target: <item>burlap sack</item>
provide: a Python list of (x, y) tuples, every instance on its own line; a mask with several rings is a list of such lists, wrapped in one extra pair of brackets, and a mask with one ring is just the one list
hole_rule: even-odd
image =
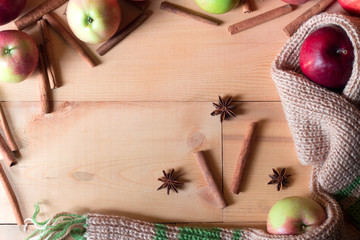
[[(359, 58), (360, 48), (359, 33), (356, 25), (346, 18), (339, 15), (322, 14), (312, 18), (300, 28), (296, 34), (287, 42), (274, 62), (272, 69), (272, 76), (280, 95), (286, 117), (294, 139), (299, 159), (303, 164), (314, 166), (310, 187), (313, 198), (323, 206), (327, 214), (327, 220), (319, 227), (310, 232), (299, 235), (270, 235), (262, 230), (254, 229), (230, 229), (216, 228), (208, 229), (192, 227), (179, 227), (138, 221), (121, 217), (92, 214), (80, 215), (62, 213), (43, 223), (36, 222), (37, 211), (31, 221), (40, 229), (29, 239), (64, 239), (70, 232), (74, 239), (103, 240), (134, 240), (139, 239), (152, 240), (179, 239), (204, 240), (218, 240), (222, 239), (231, 240), (249, 239), (254, 240), (280, 239), (293, 240), (345, 240), (360, 239), (360, 204), (360, 111), (358, 107), (360, 103), (360, 87)], [(351, 78), (342, 94), (335, 93), (313, 83), (301, 74), (298, 60), (300, 47), (307, 36), (313, 31), (328, 24), (334, 24), (343, 28), (347, 33), (355, 48), (355, 59)]]

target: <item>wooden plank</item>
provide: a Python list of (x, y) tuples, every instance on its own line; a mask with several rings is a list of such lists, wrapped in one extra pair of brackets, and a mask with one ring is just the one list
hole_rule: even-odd
[[(51, 31), (55, 51), (56, 69), (64, 86), (54, 92), (54, 100), (59, 101), (212, 101), (219, 94), (241, 95), (241, 100), (247, 101), (277, 101), (279, 98), (270, 76), (270, 68), (273, 60), (284, 43), (288, 39), (282, 28), (293, 19), (310, 6), (312, 2), (302, 5), (292, 13), (234, 36), (230, 36), (227, 31), (227, 27), (234, 23), (259, 14), (284, 4), (282, 1), (256, 1), (257, 10), (248, 14), (243, 14), (240, 7), (224, 15), (212, 15), (225, 23), (218, 27), (209, 26), (159, 10), (160, 1), (154, 1), (150, 7), (153, 13), (145, 23), (132, 33), (110, 52), (103, 57), (99, 58), (102, 63), (97, 67), (90, 69), (56, 34)], [(37, 86), (37, 75), (33, 75), (30, 79), (18, 84), (0, 83), (0, 100), (15, 101), (37, 101), (39, 97)], [(183, 0), (180, 4), (198, 11), (202, 11), (193, 0)], [(65, 21), (64, 6), (56, 11)], [(34, 27), (26, 30), (36, 38), (37, 31)], [(94, 53), (98, 45), (86, 45)], [(0, 28), (8, 29), (14, 26), (10, 24)]]
[(0, 225), (0, 239), (4, 239), (19, 240), (23, 240), (28, 236), (29, 232), (25, 232), (21, 230), (20, 230), (19, 226), (13, 225)]
[[(197, 194), (198, 189), (206, 185), (192, 153), (195, 149), (208, 150), (208, 155), (216, 173), (221, 177), (221, 133), (220, 122), (209, 114), (213, 108), (211, 103), (150, 103), (82, 102), (72, 103), (68, 102), (55, 105), (57, 112), (47, 115), (39, 115), (40, 107), (38, 102), (11, 102), (3, 105), (6, 112), (12, 117), (10, 127), (19, 146), (22, 155), (17, 165), (10, 169), (5, 169), (19, 201), (24, 218), (31, 217), (34, 211), (33, 204), (39, 202), (42, 209), (41, 219), (47, 218), (58, 212), (69, 211), (81, 214), (91, 212), (120, 215), (151, 221), (181, 222), (222, 221), (222, 211), (203, 202)], [(162, 169), (170, 170), (174, 168), (179, 170), (186, 181), (184, 188), (177, 194), (166, 195), (166, 191), (155, 191), (161, 185), (157, 178), (162, 176)], [(10, 223), (14, 222), (10, 206), (2, 189), (0, 189), (0, 223)]]
[[(235, 119), (224, 122), (223, 132), (224, 190), (227, 199), (231, 204), (228, 208), (224, 209), (224, 222), (266, 222), (267, 214), (271, 207), (276, 201), (288, 196), (297, 195), (309, 195), (310, 167), (301, 165), (297, 158), (293, 141), (280, 103), (244, 103), (239, 106), (241, 114)], [(232, 182), (235, 166), (245, 132), (250, 121), (259, 121), (257, 135), (253, 145), (251, 155), (246, 166), (242, 184), (241, 192), (237, 195), (230, 193), (230, 187)], [(270, 179), (268, 175), (272, 173), (272, 168), (288, 168), (288, 173), (292, 175), (289, 179), (290, 183), (289, 187), (277, 193), (275, 185), (267, 185)]]
[[(24, 228), (16, 225), (7, 224), (5, 225), (0, 225), (0, 239), (22, 240), (23, 240), (31, 234), (34, 230), (35, 229), (33, 225), (30, 225), (27, 229), (27, 231), (24, 231)], [(65, 239), (68, 240), (73, 240), (73, 238), (69, 237)]]

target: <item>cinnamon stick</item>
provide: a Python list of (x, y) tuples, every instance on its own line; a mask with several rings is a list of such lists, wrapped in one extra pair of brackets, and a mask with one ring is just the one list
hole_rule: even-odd
[(24, 225), (24, 222), (20, 209), (16, 196), (10, 183), (1, 164), (0, 165), (0, 180), (3, 186), (3, 187), (8, 199), (13, 211), (17, 224), (20, 226)]
[(244, 13), (248, 13), (252, 12), (251, 5), (249, 2), (251, 0), (243, 0), (242, 8)]
[(259, 15), (240, 22), (239, 22), (228, 27), (228, 30), (231, 34), (232, 35), (248, 29), (253, 27), (264, 23), (284, 15), (291, 12), (293, 10), (293, 6), (289, 4), (282, 6), (264, 13)]
[(298, 29), (302, 24), (312, 17), (322, 12), (334, 2), (334, 0), (320, 0), (319, 2), (309, 9), (304, 13), (285, 27), (284, 30), (287, 34), (288, 36), (292, 36)]
[(38, 21), (39, 26), (41, 31), (42, 43), (44, 46), (44, 59), (46, 67), (47, 74), (51, 90), (52, 89), (56, 88), (60, 85), (59, 84), (56, 77), (55, 76), (55, 68), (53, 62), (51, 58), (53, 55), (53, 50), (50, 43), (50, 38), (46, 21), (42, 19)]
[(0, 153), (6, 162), (9, 167), (10, 167), (14, 166), (17, 162), (17, 161), (14, 156), (7, 144), (5, 140), (1, 134), (0, 135)]
[(46, 64), (44, 60), (44, 46), (41, 44), (38, 45), (39, 51), (39, 75), (40, 73), (39, 84), (40, 99), (41, 109), (44, 114), (52, 113), (51, 112), (51, 103), (50, 99), (51, 99), (50, 95), (51, 93), (49, 83), (47, 76), (46, 68)]
[(19, 151), (18, 147), (15, 141), (11, 132), (7, 121), (6, 118), (5, 114), (1, 105), (0, 103), (0, 115), (1, 127), (4, 133), (6, 139), (8, 143), (9, 147), (12, 152), (16, 152)]
[(147, 13), (143, 13), (138, 17), (126, 27), (122, 30), (117, 33), (112, 37), (100, 46), (96, 51), (100, 56), (103, 56), (105, 54), (115, 46), (122, 40), (138, 27), (147, 19), (149, 15)]
[(250, 150), (251, 146), (252, 141), (253, 143), (255, 129), (256, 127), (256, 122), (253, 122), (249, 124), (249, 125), (243, 141), (238, 159), (235, 169), (233, 180), (230, 191), (235, 194), (239, 194), (240, 190), (240, 187), (245, 168), (245, 166), (249, 157)]
[(65, 41), (69, 45), (81, 56), (84, 61), (85, 61), (92, 67), (96, 66), (95, 62), (86, 51), (84, 48), (76, 39), (63, 25), (60, 21), (55, 18), (55, 16), (50, 13), (49, 14), (45, 14), (43, 17), (49, 24)]
[(211, 190), (211, 191), (214, 196), (218, 206), (221, 208), (225, 208), (227, 205), (223, 196), (217, 184), (216, 183), (214, 178), (209, 168), (208, 164), (202, 151), (200, 151), (194, 153), (196, 159), (205, 179), (206, 179), (208, 185)]
[(217, 26), (218, 25), (222, 22), (221, 21), (205, 15), (201, 13), (197, 12), (169, 2), (165, 1), (160, 4), (160, 9), (163, 10), (182, 16), (189, 18), (191, 18), (197, 21)]
[(129, 0), (125, 0), (130, 3), (137, 8), (143, 11), (149, 7), (150, 3), (150, 1), (144, 0), (135, 1)]
[(15, 24), (19, 30), (22, 30), (31, 25), (35, 23), (40, 19), (47, 13), (48, 13), (56, 9), (69, 0), (48, 0), (43, 3), (26, 14), (22, 17), (15, 21)]

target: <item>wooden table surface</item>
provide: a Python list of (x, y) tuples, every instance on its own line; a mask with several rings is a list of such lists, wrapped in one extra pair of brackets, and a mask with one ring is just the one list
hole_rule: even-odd
[[(87, 45), (101, 63), (96, 68), (90, 68), (51, 29), (51, 39), (55, 50), (56, 70), (63, 87), (53, 91), (55, 112), (42, 116), (39, 103), (38, 74), (34, 73), (29, 79), (18, 84), (0, 83), (0, 99), (17, 143), (20, 147), (21, 156), (17, 165), (5, 170), (17, 196), (24, 217), (31, 217), (34, 211), (33, 204), (39, 203), (42, 210), (40, 220), (62, 211), (69, 211), (82, 214), (87, 212), (121, 215), (154, 222), (228, 226), (251, 226), (264, 227), (268, 210), (278, 199), (294, 195), (308, 195), (310, 167), (301, 165), (298, 161), (292, 139), (275, 86), (269, 73), (272, 61), (288, 38), (282, 28), (318, 1), (312, 0), (285, 16), (232, 36), (226, 31), (229, 25), (283, 5), (281, 0), (254, 0), (256, 11), (244, 15), (240, 6), (227, 14), (214, 16), (224, 22), (217, 28), (159, 10), (160, 1), (153, 0), (150, 7), (152, 14), (146, 22), (103, 57), (96, 56), (95, 50), (98, 46)], [(206, 183), (192, 154), (193, 150), (205, 150), (229, 206), (222, 210), (209, 205), (200, 198), (198, 192)], [(247, 126), (251, 121), (259, 121), (260, 127), (244, 177), (242, 192), (238, 195), (230, 194), (230, 189), (236, 161)], [(23, 239), (26, 234), (19, 231), (4, 191), (0, 187), (0, 239)], [(163, 169), (169, 170), (173, 168), (180, 171), (186, 181), (185, 186), (178, 194), (172, 193), (168, 196), (165, 191), (156, 191), (160, 184), (157, 178), (161, 176)], [(235, 97), (238, 117), (221, 124), (218, 117), (209, 116), (213, 109), (212, 102), (217, 101), (218, 95)], [(290, 186), (278, 193), (274, 185), (266, 185), (273, 168), (284, 168), (292, 175)], [(201, 12), (193, 0), (172, 0), (170, 1)], [(34, 26), (25, 30), (38, 40), (38, 28)], [(29, 0), (24, 13), (43, 1)], [(65, 5), (55, 11), (66, 22)], [(10, 23), (0, 29), (14, 29), (14, 24)]]

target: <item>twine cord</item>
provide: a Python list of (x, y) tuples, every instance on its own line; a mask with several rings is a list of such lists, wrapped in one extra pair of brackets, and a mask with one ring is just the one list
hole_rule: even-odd
[(26, 238), (26, 240), (58, 240), (65, 239), (69, 234), (76, 240), (86, 240), (85, 236), (85, 229), (87, 217), (86, 215), (79, 215), (65, 212), (57, 214), (45, 221), (41, 222), (37, 221), (37, 217), (40, 211), (39, 203), (35, 205), (35, 211), (32, 218), (25, 219), (25, 230), (31, 222), (34, 225), (36, 229), (31, 235)]

